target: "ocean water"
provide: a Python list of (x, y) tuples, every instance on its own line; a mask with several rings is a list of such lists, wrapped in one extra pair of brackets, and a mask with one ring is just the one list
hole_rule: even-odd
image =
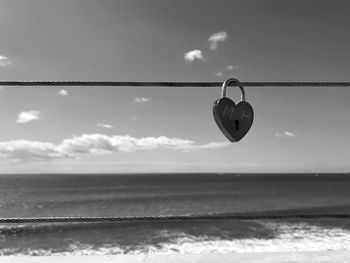
[[(141, 216), (174, 215), (269, 213), (327, 213), (350, 214), (350, 174), (321, 174), (317, 176), (310, 174), (278, 174), (274, 175), (262, 174), (143, 174), (27, 174), (15, 175), (0, 175), (0, 217), (89, 216)], [(112, 223), (0, 224), (0, 255), (96, 255), (154, 253), (175, 253), (292, 251), (350, 250), (350, 219), (319, 219), (317, 220), (251, 220), (247, 221), (231, 220), (178, 222)]]

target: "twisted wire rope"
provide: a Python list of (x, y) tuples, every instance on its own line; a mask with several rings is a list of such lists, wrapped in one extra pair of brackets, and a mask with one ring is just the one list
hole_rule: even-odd
[[(0, 86), (98, 86), (121, 87), (221, 87), (222, 82), (148, 82), (126, 81), (22, 81), (8, 80), (0, 81)], [(238, 83), (230, 83), (229, 86), (257, 87), (350, 87), (350, 82), (242, 82)]]
[(117, 217), (36, 217), (0, 218), (0, 223), (18, 224), (19, 223), (98, 223), (96, 222), (105, 223), (112, 222), (121, 223), (144, 222), (161, 222), (178, 221), (176, 222), (185, 221), (202, 221), (225, 220), (277, 220), (290, 219), (294, 220), (303, 219), (350, 219), (350, 214), (296, 214), (274, 215), (219, 215), (196, 215), (174, 216), (139, 216)]

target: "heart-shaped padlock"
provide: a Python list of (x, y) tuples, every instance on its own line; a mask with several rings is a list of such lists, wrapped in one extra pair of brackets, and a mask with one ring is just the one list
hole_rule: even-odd
[(241, 101), (237, 104), (229, 98), (226, 97), (226, 89), (229, 84), (233, 82), (240, 83), (237, 79), (231, 78), (223, 82), (222, 89), (222, 98), (215, 101), (213, 105), (213, 113), (216, 123), (224, 135), (232, 142), (236, 142), (241, 140), (247, 133), (252, 125), (254, 116), (253, 108), (249, 103), (245, 101), (245, 92), (243, 87), (239, 86), (241, 93)]

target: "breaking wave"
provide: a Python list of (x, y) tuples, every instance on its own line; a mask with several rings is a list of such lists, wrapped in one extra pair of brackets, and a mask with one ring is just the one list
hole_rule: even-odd
[(313, 225), (306, 223), (292, 223), (264, 221), (257, 222), (274, 233), (273, 238), (249, 238), (245, 237), (237, 239), (233, 238), (224, 238), (205, 235), (192, 235), (181, 232), (176, 232), (169, 230), (162, 230), (158, 232), (159, 237), (166, 237), (166, 241), (153, 244), (128, 246), (113, 243), (96, 245), (74, 241), (66, 248), (62, 250), (52, 248), (48, 249), (42, 249), (8, 248), (0, 250), (0, 255), (38, 255), (42, 256), (47, 255), (107, 255), (130, 254), (158, 254), (190, 253), (194, 254), (201, 253), (230, 253), (253, 252), (291, 252), (314, 251), (337, 250), (346, 250), (350, 251), (350, 231), (339, 227), (324, 227)]

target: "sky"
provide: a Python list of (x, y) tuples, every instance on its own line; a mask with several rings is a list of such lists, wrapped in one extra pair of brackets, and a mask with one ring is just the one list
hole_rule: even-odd
[[(94, 0), (0, 0), (0, 80), (71, 80), (114, 81), (223, 81), (233, 76), (243, 82), (256, 81), (350, 81), (349, 73), (350, 67), (349, 1), (326, 1), (246, 0), (242, 1), (224, 0), (207, 1), (199, 0)], [(350, 88), (282, 88), (246, 88), (246, 100), (254, 107), (255, 117), (251, 130), (240, 142), (230, 143), (216, 126), (212, 112), (213, 102), (220, 97), (221, 88), (89, 87), (10, 87), (2, 86), (0, 92), (0, 173), (139, 173), (162, 172), (288, 172), (350, 172)], [(226, 94), (236, 102), (240, 99), (239, 89), (230, 88)]]

